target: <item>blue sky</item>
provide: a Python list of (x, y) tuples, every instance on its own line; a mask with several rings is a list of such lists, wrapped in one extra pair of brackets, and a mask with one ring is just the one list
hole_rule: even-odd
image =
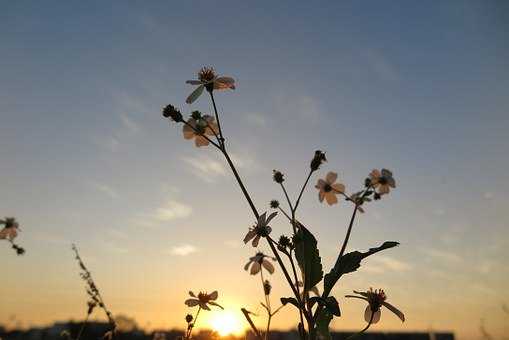
[[(256, 304), (250, 296), (260, 293), (256, 283), (240, 268), (254, 250), (238, 245), (252, 218), (221, 158), (211, 150), (197, 149), (182, 138), (181, 131), (160, 118), (160, 108), (170, 102), (187, 112), (195, 108), (210, 113), (210, 105), (204, 96), (189, 108), (184, 101), (191, 89), (186, 83), (202, 65), (213, 65), (218, 72), (233, 76), (238, 83), (235, 92), (217, 94), (231, 148), (258, 206), (264, 206), (271, 198), (282, 198), (269, 177), (275, 167), (285, 172), (293, 193), (304, 179), (307, 164), (315, 149), (326, 149), (329, 161), (323, 171), (336, 170), (349, 190), (354, 191), (373, 168), (387, 167), (394, 171), (399, 187), (389, 199), (378, 202), (358, 221), (351, 248), (365, 249), (387, 239), (401, 240), (403, 246), (371, 263), (370, 269), (346, 280), (337, 295), (372, 285), (384, 285), (393, 302), (407, 311), (409, 322), (402, 326), (389, 317), (380, 329), (455, 329), (464, 337), (476, 337), (480, 317), (496, 332), (504, 332), (500, 304), (509, 301), (505, 288), (509, 277), (507, 215), (509, 128), (509, 7), (502, 1), (432, 1), (275, 3), (203, 2), (103, 2), (6, 2), (0, 14), (0, 159), (1, 214), (18, 216), (23, 230), (19, 240), (28, 250), (26, 257), (10, 259), (6, 266), (7, 278), (0, 291), (8, 302), (0, 307), (0, 322), (15, 313), (28, 324), (81, 316), (84, 297), (68, 245), (75, 241), (103, 281), (115, 309), (154, 326), (179, 326), (186, 290), (216, 286), (235, 304)], [(325, 263), (332, 264), (350, 212), (345, 204), (332, 208), (321, 206), (311, 185), (303, 202), (302, 219), (315, 226)], [(345, 301), (345, 318), (333, 325), (337, 328), (356, 328), (362, 325), (359, 306)], [(232, 286), (232, 279), (247, 283), (238, 293)], [(204, 282), (193, 282), (197, 271), (205, 275)], [(0, 250), (3, 257), (12, 255), (6, 244)], [(57, 300), (59, 308), (41, 316)], [(276, 321), (276, 327), (291, 327), (285, 320)], [(287, 228), (281, 219), (278, 231)], [(282, 284), (276, 291), (286, 293)]]

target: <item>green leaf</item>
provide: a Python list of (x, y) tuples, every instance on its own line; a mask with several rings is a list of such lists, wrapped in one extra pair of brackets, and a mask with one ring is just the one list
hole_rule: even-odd
[(299, 304), (297, 300), (295, 298), (291, 297), (285, 298), (286, 297), (281, 297), (280, 300), (283, 305), (285, 305), (289, 303), (293, 305), (298, 308), (299, 308)]
[(324, 282), (324, 294), (325, 296), (331, 291), (333, 287), (342, 275), (345, 274), (356, 271), (360, 267), (361, 261), (365, 258), (378, 252), (387, 249), (392, 248), (400, 244), (398, 242), (390, 241), (386, 241), (380, 247), (371, 248), (366, 252), (362, 252), (356, 251), (349, 253), (345, 254), (337, 259), (336, 263), (329, 273), (325, 275)]
[(299, 223), (299, 231), (294, 235), (293, 239), (295, 247), (295, 255), (299, 266), (303, 275), (304, 291), (308, 291), (322, 280), (323, 276), (323, 270), (317, 246), (317, 241), (313, 235), (303, 225)]
[(329, 331), (329, 325), (333, 318), (333, 316), (327, 309), (323, 309), (319, 314), (317, 319), (316, 322), (316, 331), (317, 339), (320, 340), (330, 340), (332, 339)]

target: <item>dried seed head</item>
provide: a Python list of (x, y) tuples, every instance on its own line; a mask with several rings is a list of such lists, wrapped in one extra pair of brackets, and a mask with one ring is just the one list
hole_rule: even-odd
[(187, 314), (185, 318), (185, 320), (187, 323), (191, 323), (193, 320), (193, 316), (191, 314)]
[(273, 209), (277, 209), (279, 206), (279, 202), (276, 200), (271, 200), (270, 203), (270, 207)]
[(280, 184), (284, 182), (284, 176), (281, 172), (277, 170), (273, 170), (273, 179), (275, 182)]
[(198, 121), (199, 120), (202, 118), (202, 113), (199, 111), (196, 110), (192, 112), (191, 115), (192, 118)]

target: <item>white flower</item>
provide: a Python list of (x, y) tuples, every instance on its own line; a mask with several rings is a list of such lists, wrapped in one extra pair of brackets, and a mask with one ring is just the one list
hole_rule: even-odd
[(377, 323), (380, 319), (381, 315), (381, 306), (385, 307), (395, 314), (403, 322), (405, 321), (405, 317), (403, 313), (398, 309), (385, 301), (387, 297), (385, 293), (382, 289), (374, 290), (371, 287), (368, 291), (362, 292), (354, 291), (354, 293), (359, 295), (347, 295), (344, 297), (362, 299), (368, 302), (364, 315), (366, 322), (373, 324)]
[(257, 247), (261, 237), (265, 237), (269, 235), (272, 229), (268, 224), (277, 214), (277, 212), (274, 212), (267, 217), (266, 212), (259, 216), (256, 226), (251, 227), (243, 240), (246, 245), (252, 239), (252, 246)]
[(315, 186), (319, 191), (319, 201), (323, 203), (324, 197), (327, 202), (330, 205), (336, 204), (338, 201), (336, 195), (340, 193), (344, 193), (345, 189), (344, 185), (340, 183), (335, 183), (337, 178), (337, 173), (329, 172), (326, 176), (325, 180), (319, 179)]
[(274, 274), (274, 267), (271, 262), (267, 259), (271, 259), (275, 262), (275, 258), (266, 255), (259, 251), (256, 255), (250, 258), (248, 264), (247, 262), (243, 269), (247, 271), (251, 266), (250, 273), (251, 275), (255, 275), (261, 271), (263, 266), (270, 274)]
[(201, 292), (196, 296), (192, 291), (189, 291), (189, 294), (192, 298), (186, 300), (185, 303), (187, 306), (191, 307), (199, 305), (199, 307), (206, 310), (210, 310), (209, 306), (207, 305), (211, 305), (216, 306), (222, 309), (225, 309), (213, 300), (217, 300), (218, 296), (218, 292), (214, 291), (210, 294), (205, 293)]
[(198, 87), (190, 94), (186, 100), (186, 103), (191, 104), (203, 93), (204, 87), (211, 91), (213, 89), (218, 90), (235, 89), (235, 82), (233, 78), (224, 76), (218, 77), (214, 72), (213, 68), (209, 67), (203, 67), (198, 74), (198, 80), (189, 80), (185, 82), (192, 85), (198, 85)]
[(19, 225), (15, 218), (5, 218), (5, 220), (0, 220), (0, 225), (4, 225), (4, 227), (0, 232), (0, 239), (7, 239), (11, 241), (15, 238), (17, 237), (18, 233)]
[(183, 127), (183, 134), (185, 139), (191, 139), (195, 138), (195, 144), (197, 147), (206, 146), (210, 143), (206, 137), (207, 136), (213, 136), (218, 133), (218, 126), (213, 117), (209, 115), (205, 115), (197, 120), (191, 117)]
[(369, 176), (373, 187), (377, 188), (379, 195), (388, 194), (390, 191), (390, 187), (395, 188), (396, 184), (395, 180), (391, 171), (383, 168), (380, 172), (378, 169), (373, 169)]

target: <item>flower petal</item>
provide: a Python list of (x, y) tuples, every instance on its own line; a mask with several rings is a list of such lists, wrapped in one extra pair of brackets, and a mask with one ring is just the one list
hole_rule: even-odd
[(382, 185), (378, 188), (378, 192), (380, 195), (387, 194), (389, 193), (390, 189), (388, 185)]
[(274, 266), (267, 260), (264, 260), (262, 263), (263, 267), (271, 274), (273, 274), (275, 269), (274, 270)]
[(345, 186), (343, 184), (339, 183), (334, 183), (336, 184), (332, 184), (331, 186), (335, 191), (336, 192), (344, 193), (345, 191)]
[(252, 246), (254, 247), (258, 247), (259, 241), (260, 240), (260, 236), (258, 235), (256, 235), (253, 240), (252, 242)]
[(250, 229), (244, 238), (244, 240), (243, 240), (246, 245), (251, 239), (253, 239), (256, 235), (256, 233), (254, 229)]
[(186, 100), (186, 103), (189, 104), (193, 103), (202, 93), (204, 89), (204, 85), (200, 85), (190, 94)]
[(261, 267), (259, 263), (258, 262), (254, 262), (252, 266), (251, 267), (250, 273), (251, 275), (255, 275), (259, 272), (260, 272)]
[(390, 170), (386, 169), (382, 169), (381, 171), (381, 175), (384, 177), (388, 178), (393, 176), (392, 172)]
[(250, 264), (254, 262), (251, 260), (249, 262), (248, 261), (244, 267), (244, 270), (248, 271), (246, 270), (248, 270), (250, 265), (252, 265)]
[[(379, 310), (375, 312), (373, 313), (372, 311), (370, 306), (368, 305), (365, 310), (364, 316), (365, 320), (365, 321), (369, 323), (371, 320), (371, 324), (376, 324), (380, 319), (381, 315), (381, 311)], [(372, 312), (373, 314), (373, 316), (372, 317)]]
[(210, 311), (211, 310), (206, 303), (202, 302), (199, 303), (199, 304), (202, 309)]
[(331, 205), (335, 204), (339, 201), (338, 200), (336, 196), (333, 192), (329, 192), (325, 194), (325, 198), (328, 204)]
[(218, 297), (218, 293), (217, 291), (213, 291), (212, 293), (208, 295), (209, 299), (212, 300), (216, 300)]
[(328, 172), (326, 176), (326, 177), (325, 181), (329, 184), (331, 184), (335, 182), (338, 176), (337, 173), (333, 172)]
[(277, 212), (274, 212), (270, 214), (266, 220), (266, 222), (264, 223), (268, 224), (277, 214)]
[(235, 84), (234, 86), (235, 80), (233, 79), (234, 78), (222, 76), (224, 77), (219, 77), (215, 79), (214, 84), (214, 89), (220, 90), (231, 89), (235, 89)]
[(183, 134), (185, 139), (190, 139), (194, 138), (195, 134), (195, 131), (192, 129), (193, 128), (187, 125), (184, 125), (183, 128)]
[(400, 319), (403, 323), (405, 321), (405, 317), (403, 313), (398, 309), (392, 305), (386, 302), (384, 302), (381, 304), (391, 311), (400, 318)]
[(192, 297), (195, 297), (196, 298), (195, 294), (191, 291), (189, 291), (189, 295)]
[(195, 142), (195, 144), (197, 147), (206, 146), (210, 143), (209, 142), (205, 137), (200, 135), (196, 135)]
[(322, 190), (320, 190), (318, 194), (319, 196), (319, 201), (322, 202), (323, 202), (325, 196), (325, 192)]
[(217, 303), (213, 301), (210, 301), (209, 304), (212, 305), (216, 306), (224, 310), (224, 308), (220, 305)]
[(201, 302), (197, 299), (187, 299), (185, 302), (186, 305), (190, 307), (192, 307), (197, 305)]

